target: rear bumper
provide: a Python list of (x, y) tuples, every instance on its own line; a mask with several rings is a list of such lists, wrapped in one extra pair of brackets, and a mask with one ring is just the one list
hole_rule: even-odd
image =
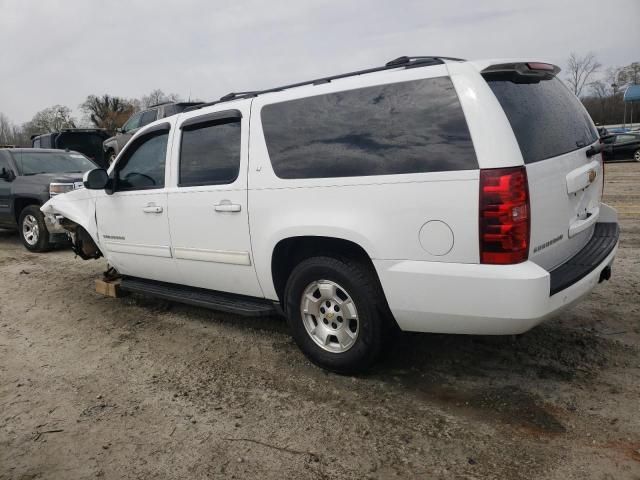
[[(574, 257), (551, 273), (531, 261), (505, 266), (407, 261), (374, 260), (387, 300), (401, 330), (424, 332), (497, 335), (523, 333), (576, 302), (593, 290), (602, 277), (607, 278), (618, 247), (618, 223), (596, 224), (596, 231), (608, 232), (603, 242), (603, 235), (596, 236)], [(615, 236), (610, 235), (615, 229)]]

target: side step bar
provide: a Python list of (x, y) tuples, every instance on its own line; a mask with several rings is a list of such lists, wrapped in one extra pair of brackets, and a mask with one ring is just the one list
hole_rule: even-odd
[(239, 295), (157, 281), (125, 276), (122, 280), (121, 289), (129, 292), (152, 296), (163, 299), (245, 316), (271, 316), (279, 314), (277, 308), (272, 301)]

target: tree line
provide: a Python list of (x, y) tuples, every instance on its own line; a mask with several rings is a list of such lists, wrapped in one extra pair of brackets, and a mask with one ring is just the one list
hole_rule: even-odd
[[(565, 80), (569, 87), (581, 100), (595, 123), (599, 125), (622, 124), (625, 120), (625, 106), (623, 100), (625, 89), (632, 85), (640, 84), (640, 62), (634, 62), (628, 65), (620, 67), (611, 67), (604, 69), (593, 52), (582, 56), (572, 53), (568, 59)], [(640, 105), (634, 105), (634, 124), (640, 120)], [(631, 106), (627, 104), (626, 122), (629, 123)]]
[(14, 124), (6, 115), (0, 112), (0, 145), (31, 146), (31, 136), (60, 130), (66, 128), (84, 128), (88, 127), (101, 128), (111, 132), (122, 126), (133, 113), (147, 108), (153, 105), (169, 101), (180, 101), (179, 94), (165, 94), (161, 89), (156, 89), (138, 99), (129, 99), (108, 94), (100, 95), (89, 95), (79, 107), (84, 116), (80, 121), (72, 116), (72, 111), (68, 106), (56, 105), (44, 109), (36, 113), (31, 120), (21, 125)]
[[(0, 112), (0, 145), (31, 146), (31, 135), (56, 131), (61, 129), (92, 126), (112, 132), (123, 125), (134, 112), (165, 101), (179, 101), (178, 94), (166, 94), (161, 90), (157, 89), (138, 99), (128, 99), (106, 94), (99, 96), (90, 94), (79, 107), (85, 116), (81, 122), (73, 117), (71, 109), (62, 105), (56, 105), (37, 112), (31, 120), (22, 125), (13, 124), (7, 116)], [(634, 62), (625, 66), (604, 68), (593, 52), (581, 56), (572, 52), (567, 61), (567, 68), (562, 78), (568, 86), (581, 100), (596, 124), (602, 125), (623, 123), (625, 107), (623, 101), (623, 95), (626, 88), (631, 85), (640, 83), (640, 62)], [(640, 120), (640, 105), (633, 116)]]

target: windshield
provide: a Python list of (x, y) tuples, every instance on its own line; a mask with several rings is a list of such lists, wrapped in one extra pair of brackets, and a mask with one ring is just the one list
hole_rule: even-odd
[(82, 173), (96, 168), (96, 165), (83, 155), (77, 153), (60, 151), (62, 152), (14, 152), (13, 155), (17, 165), (18, 169), (22, 175), (31, 175), (43, 173)]
[(512, 75), (484, 75), (490, 87), (504, 110), (516, 137), (525, 162), (528, 164), (564, 154), (589, 145), (598, 139), (598, 135), (588, 114), (576, 96), (572, 93), (555, 77), (534, 82), (516, 82)]

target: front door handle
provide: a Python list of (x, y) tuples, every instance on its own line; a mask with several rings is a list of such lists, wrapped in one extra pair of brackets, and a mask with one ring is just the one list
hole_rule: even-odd
[(241, 210), (241, 205), (239, 204), (233, 204), (228, 200), (222, 200), (222, 201), (214, 206), (215, 211), (220, 212), (240, 212)]
[(163, 208), (162, 206), (158, 206), (154, 204), (147, 204), (143, 209), (143, 213), (148, 213), (159, 214), (163, 212)]

